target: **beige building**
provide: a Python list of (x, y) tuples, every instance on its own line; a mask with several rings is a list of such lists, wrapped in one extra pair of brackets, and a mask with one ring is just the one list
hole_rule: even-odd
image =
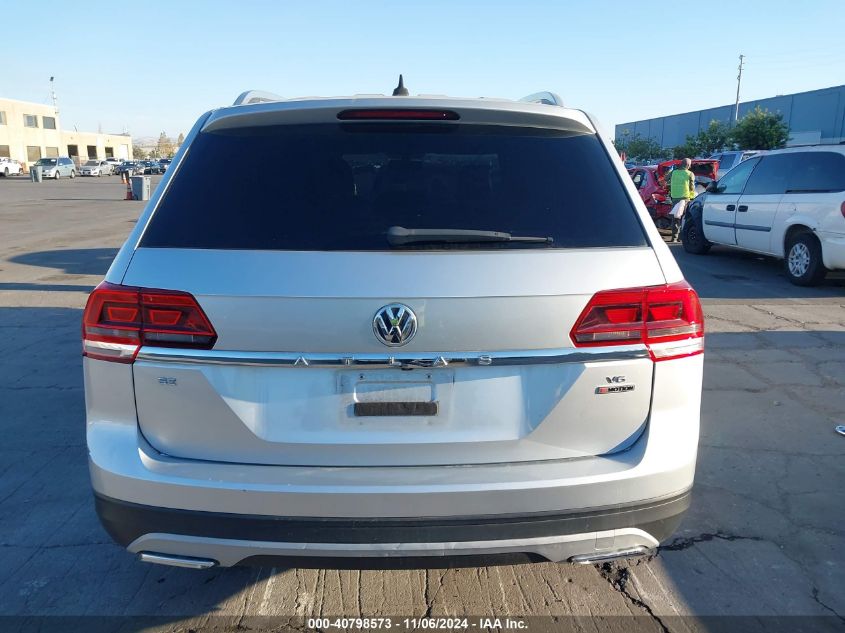
[(78, 163), (91, 158), (103, 159), (112, 157), (127, 159), (132, 158), (132, 141), (130, 135), (80, 132), (63, 130), (59, 117), (52, 106), (41, 104), (0, 98), (0, 157), (9, 157), (15, 159), (28, 166), (43, 157), (68, 156)]

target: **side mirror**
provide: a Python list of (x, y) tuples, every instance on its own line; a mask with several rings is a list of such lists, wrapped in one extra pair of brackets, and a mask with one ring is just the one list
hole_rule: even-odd
[(717, 181), (711, 181), (707, 186), (705, 190), (706, 192), (711, 193), (718, 193), (718, 185)]

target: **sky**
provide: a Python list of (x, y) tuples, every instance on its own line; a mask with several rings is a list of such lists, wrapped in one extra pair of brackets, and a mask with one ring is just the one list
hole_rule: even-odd
[(115, 1), (1, 0), (4, 61), (0, 66), (0, 97), (50, 103), (50, 76), (54, 76), (62, 128), (86, 131), (123, 132), (138, 137), (185, 134), (204, 111), (230, 103), (245, 89), (267, 90), (287, 97), (391, 93), (401, 72), (411, 93), (518, 98), (544, 89), (559, 93), (566, 104), (592, 112), (611, 133), (615, 124), (734, 103), (738, 56), (745, 53), (741, 101), (845, 84), (845, 0), (795, 0), (672, 2), (528, 0), (465, 2), (458, 0), (395, 1), (171, 0)]

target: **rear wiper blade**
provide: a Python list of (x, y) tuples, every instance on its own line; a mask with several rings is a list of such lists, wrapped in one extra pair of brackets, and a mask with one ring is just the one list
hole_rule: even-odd
[(391, 226), (387, 232), (387, 241), (392, 246), (398, 246), (415, 243), (430, 242), (460, 243), (509, 242), (538, 243), (553, 243), (554, 239), (550, 237), (528, 236), (515, 236), (506, 232), (439, 228), (431, 229), (407, 228), (399, 226)]

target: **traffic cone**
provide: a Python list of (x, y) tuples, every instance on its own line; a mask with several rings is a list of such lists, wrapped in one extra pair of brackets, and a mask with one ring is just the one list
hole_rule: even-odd
[(130, 200), (128, 201), (134, 200), (134, 198), (131, 187), (131, 182), (127, 180), (127, 185), (126, 194), (124, 200)]

